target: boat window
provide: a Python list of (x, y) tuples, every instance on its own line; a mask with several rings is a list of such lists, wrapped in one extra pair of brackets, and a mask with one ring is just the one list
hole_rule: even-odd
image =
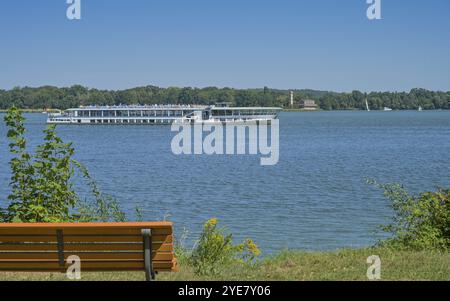
[(106, 110), (104, 111), (103, 112), (103, 117), (109, 117), (114, 116), (114, 111)]
[(129, 113), (131, 114), (128, 116), (133, 117), (140, 117), (141, 115), (141, 111), (135, 110), (131, 110)]

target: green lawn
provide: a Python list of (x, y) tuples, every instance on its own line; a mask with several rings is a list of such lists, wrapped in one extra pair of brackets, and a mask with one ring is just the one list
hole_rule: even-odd
[[(162, 273), (158, 275), (157, 280), (367, 280), (366, 273), (368, 265), (365, 260), (371, 255), (378, 255), (381, 259), (381, 274), (382, 280), (450, 280), (450, 253), (402, 251), (394, 251), (379, 248), (377, 249), (343, 250), (334, 252), (313, 252), (285, 251), (276, 256), (264, 259), (252, 266), (235, 265), (223, 268), (218, 276), (196, 276), (190, 267), (180, 263), (180, 271), (176, 273)], [(82, 280), (144, 280), (144, 272), (132, 272), (116, 273), (82, 273)], [(19, 273), (0, 273), (0, 280), (66, 280), (65, 275), (61, 274)]]

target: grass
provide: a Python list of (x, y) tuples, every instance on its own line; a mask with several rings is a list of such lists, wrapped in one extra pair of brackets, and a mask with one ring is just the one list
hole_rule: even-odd
[[(316, 252), (284, 251), (277, 255), (263, 259), (251, 266), (237, 264), (227, 267), (223, 267), (220, 273), (215, 276), (198, 276), (194, 274), (192, 268), (180, 262), (180, 271), (176, 273), (162, 273), (156, 278), (161, 281), (170, 280), (190, 281), (195, 280), (296, 280), (304, 281), (313, 280), (367, 280), (366, 273), (368, 266), (366, 259), (373, 254), (381, 257), (381, 274), (382, 280), (450, 280), (450, 253), (406, 251), (395, 251), (383, 248), (368, 249), (349, 249), (332, 252)], [(140, 281), (145, 279), (143, 272), (116, 272), (112, 273), (82, 273), (82, 280), (121, 281), (125, 280)], [(49, 281), (67, 280), (64, 274), (48, 273), (5, 273), (0, 273), (0, 280), (14, 280)]]

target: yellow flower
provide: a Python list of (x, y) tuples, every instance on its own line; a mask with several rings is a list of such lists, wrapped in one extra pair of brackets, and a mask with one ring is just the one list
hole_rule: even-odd
[(213, 219), (208, 220), (205, 225), (207, 227), (213, 227), (217, 225), (218, 221), (218, 219), (216, 218), (211, 218)]
[(247, 239), (246, 241), (246, 245), (249, 251), (249, 252), (255, 256), (259, 256), (261, 253), (260, 249), (258, 247), (255, 242), (251, 239)]

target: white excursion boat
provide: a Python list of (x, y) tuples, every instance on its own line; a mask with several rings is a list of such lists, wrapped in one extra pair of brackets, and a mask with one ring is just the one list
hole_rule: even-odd
[(203, 124), (205, 125), (224, 124), (248, 124), (262, 122), (266, 122), (270, 123), (271, 120), (278, 118), (278, 113), (283, 109), (274, 107), (213, 107), (202, 111), (196, 111), (180, 119), (175, 121), (175, 123)]
[(384, 107), (384, 111), (392, 111), (392, 109), (388, 107)]
[(69, 109), (63, 112), (57, 113), (49, 113), (47, 123), (52, 124), (126, 124), (157, 125), (177, 123), (202, 123), (206, 124), (223, 123), (243, 123), (263, 121), (269, 121), (278, 118), (278, 114), (283, 109), (276, 107), (229, 107), (177, 105), (129, 106), (121, 106), (91, 106)]

